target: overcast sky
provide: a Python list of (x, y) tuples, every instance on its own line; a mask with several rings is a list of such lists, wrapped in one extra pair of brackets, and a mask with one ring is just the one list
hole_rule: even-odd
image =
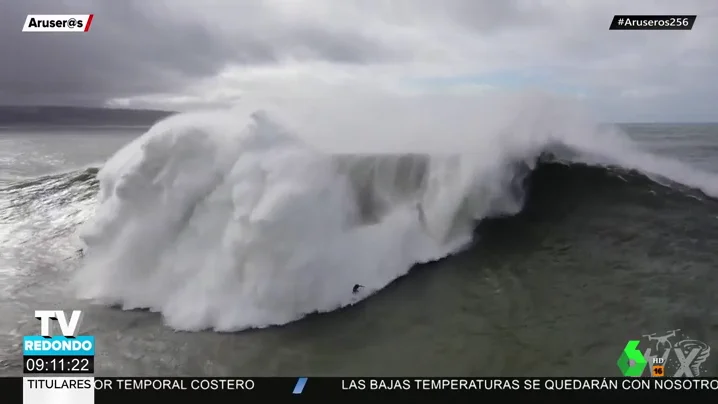
[[(410, 93), (423, 92), (487, 93), (506, 90), (538, 89), (574, 97), (591, 105), (606, 120), (718, 121), (718, 0), (269, 0), (0, 0), (0, 104), (102, 105), (180, 109), (230, 104), (245, 94), (312, 93), (325, 84), (365, 89), (375, 87)], [(698, 14), (693, 31), (608, 31), (613, 14), (672, 14)], [(27, 13), (95, 13), (90, 33), (20, 33)]]

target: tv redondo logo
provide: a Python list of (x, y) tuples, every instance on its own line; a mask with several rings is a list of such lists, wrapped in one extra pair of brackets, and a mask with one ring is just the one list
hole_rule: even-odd
[[(680, 328), (662, 333), (643, 335), (644, 340), (629, 340), (618, 359), (617, 364), (623, 376), (636, 377), (642, 377), (647, 367), (651, 375), (657, 377), (698, 377), (705, 374), (706, 370), (704, 366), (710, 355), (710, 346), (704, 342), (690, 338), (684, 334), (679, 333)], [(645, 351), (640, 350), (645, 346)]]
[[(94, 356), (94, 336), (78, 335), (83, 315), (82, 311), (73, 310), (68, 317), (65, 312), (61, 310), (36, 310), (34, 314), (35, 318), (40, 321), (40, 335), (23, 336), (23, 356), (49, 355), (81, 355)], [(54, 334), (55, 330), (54, 323), (59, 327), (60, 335)]]

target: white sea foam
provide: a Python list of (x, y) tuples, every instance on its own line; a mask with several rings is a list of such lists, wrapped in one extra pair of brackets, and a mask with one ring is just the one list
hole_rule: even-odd
[[(100, 202), (95, 217), (82, 234), (88, 249), (77, 279), (82, 297), (130, 308), (148, 308), (162, 312), (169, 326), (183, 330), (235, 330), (288, 323), (316, 311), (329, 311), (354, 303), (379, 290), (417, 264), (446, 257), (469, 244), (476, 219), (519, 211), (523, 203), (520, 181), (542, 150), (570, 151), (573, 158), (590, 162), (619, 164), (699, 188), (712, 195), (718, 195), (715, 177), (643, 152), (618, 132), (595, 125), (570, 103), (535, 95), (482, 100), (464, 97), (403, 98), (376, 95), (349, 98), (285, 99), (280, 102), (247, 102), (231, 110), (179, 115), (161, 122), (113, 156), (100, 171)], [(351, 292), (355, 284), (365, 285), (357, 294)]]

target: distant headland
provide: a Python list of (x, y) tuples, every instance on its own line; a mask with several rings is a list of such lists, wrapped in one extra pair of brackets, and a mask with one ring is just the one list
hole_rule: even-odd
[(65, 127), (88, 126), (149, 126), (166, 117), (175, 114), (176, 112), (157, 110), (144, 110), (108, 108), (71, 107), (61, 106), (0, 106), (0, 127)]

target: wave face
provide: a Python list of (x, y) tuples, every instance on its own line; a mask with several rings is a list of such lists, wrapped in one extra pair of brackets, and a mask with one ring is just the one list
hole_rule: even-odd
[[(413, 265), (441, 259), (470, 245), (477, 220), (519, 213), (525, 201), (525, 180), (541, 158), (636, 170), (662, 183), (694, 188), (709, 196), (718, 196), (718, 181), (711, 175), (642, 151), (619, 132), (595, 125), (576, 109), (556, 100), (533, 96), (508, 98), (486, 104), (459, 99), (409, 100), (383, 98), (330, 102), (320, 100), (268, 103), (261, 108), (249, 104), (232, 110), (174, 116), (158, 124), (113, 156), (99, 172), (99, 204), (94, 219), (82, 230), (87, 253), (76, 280), (82, 297), (125, 308), (148, 308), (162, 313), (168, 325), (176, 329), (229, 331), (285, 324), (313, 312), (329, 311), (358, 302), (407, 273)], [(356, 283), (365, 286), (356, 293), (351, 292)]]

